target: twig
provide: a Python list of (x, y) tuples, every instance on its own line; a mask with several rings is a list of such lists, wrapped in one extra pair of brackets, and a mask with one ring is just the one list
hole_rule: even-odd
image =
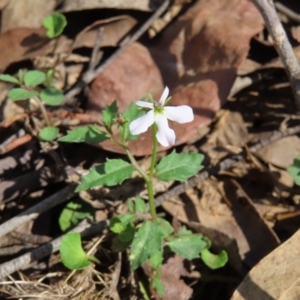
[(300, 14), (297, 14), (293, 11), (281, 3), (279, 2), (275, 2), (275, 6), (278, 10), (279, 11), (287, 16), (294, 21), (299, 22), (300, 24)]
[(28, 134), (26, 134), (18, 137), (15, 135), (10, 139), (1, 145), (0, 146), (0, 155), (3, 155), (27, 143), (32, 140), (32, 135)]
[(74, 195), (75, 188), (75, 184), (70, 184), (60, 191), (45, 199), (41, 202), (37, 204), (26, 210), (20, 214), (0, 225), (0, 237), (2, 237), (16, 228), (21, 225), (29, 221), (37, 218), (40, 214), (69, 199)]
[[(61, 241), (64, 235), (34, 250), (2, 264), (0, 266), (0, 279), (4, 278), (8, 275), (14, 273), (15, 271), (27, 268), (29, 264), (35, 261), (43, 258), (58, 250)], [(107, 226), (106, 220), (99, 223), (90, 225), (85, 220), (72, 230), (72, 232), (80, 232), (82, 237), (85, 237), (91, 235), (98, 234), (104, 230)]]
[(111, 62), (125, 50), (134, 42), (142, 36), (148, 29), (156, 18), (158, 18), (165, 10), (168, 6), (171, 0), (165, 0), (162, 4), (148, 20), (132, 35), (128, 42), (123, 45), (117, 50), (101, 65), (97, 69), (92, 72), (85, 73), (83, 77), (65, 96), (64, 104), (71, 105), (73, 101), (73, 97), (77, 95), (82, 89), (99, 75)]
[(273, 0), (252, 0), (262, 15), (264, 19), (267, 28), (273, 40), (274, 45), (281, 59), (286, 72), (288, 76), (295, 99), (298, 110), (300, 110), (300, 67), (291, 45), (276, 12), (274, 5)]
[(98, 30), (95, 44), (92, 51), (91, 59), (90, 59), (88, 72), (93, 72), (100, 60), (102, 55), (101, 54), (99, 51), (101, 46), (102, 39), (104, 30), (104, 27), (100, 27)]

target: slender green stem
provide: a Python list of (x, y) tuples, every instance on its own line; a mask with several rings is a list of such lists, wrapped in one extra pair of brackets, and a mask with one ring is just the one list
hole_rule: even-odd
[(34, 97), (35, 100), (39, 106), (40, 110), (47, 125), (48, 126), (52, 126), (52, 124), (49, 118), (48, 117), (46, 110), (44, 106), (44, 105), (39, 98), (40, 97)]
[(156, 137), (157, 129), (155, 122), (152, 127), (153, 135), (153, 141), (152, 156), (150, 170), (150, 174), (149, 174), (151, 181), (154, 173), (156, 162), (157, 146), (157, 141)]
[(146, 181), (147, 187), (149, 202), (150, 213), (153, 219), (155, 220), (157, 216), (156, 211), (155, 201), (154, 199), (153, 182), (152, 177), (147, 183)]

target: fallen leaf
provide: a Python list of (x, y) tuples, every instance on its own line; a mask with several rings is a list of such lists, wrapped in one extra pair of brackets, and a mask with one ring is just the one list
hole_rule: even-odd
[(97, 38), (99, 28), (103, 28), (103, 33), (101, 39), (101, 47), (105, 47), (109, 46), (112, 47), (117, 46), (121, 38), (122, 38), (136, 25), (137, 21), (133, 18), (129, 16), (125, 15), (123, 16), (119, 16), (103, 20), (99, 20), (88, 26), (77, 35), (73, 45), (73, 49), (84, 47), (88, 47), (93, 48), (95, 44)]
[(98, 9), (102, 8), (109, 9), (107, 8), (114, 9), (132, 9), (146, 11), (150, 11), (156, 7), (151, 7), (150, 2), (150, 0), (91, 0), (87, 1), (83, 0), (65, 0), (62, 5), (61, 11), (63, 12), (76, 11), (92, 9)]
[(299, 299), (300, 289), (300, 230), (298, 230), (292, 237), (260, 261), (249, 273), (234, 293), (231, 300), (256, 300), (260, 299), (267, 300), (272, 300), (276, 299), (285, 300), (294, 300)]
[[(186, 104), (193, 108), (195, 115), (194, 121), (184, 125), (170, 124), (176, 133), (176, 145), (186, 142), (196, 136), (198, 131), (209, 124), (215, 113), (226, 100), (236, 75), (236, 69), (243, 63), (248, 51), (250, 38), (262, 29), (262, 20), (259, 13), (250, 1), (244, 0), (219, 1), (215, 0), (206, 1), (200, 0), (182, 16), (165, 30), (155, 46), (146, 48), (137, 43), (133, 44), (127, 49), (96, 78), (91, 87), (90, 98), (87, 108), (87, 113), (99, 115), (102, 108), (116, 100), (121, 111), (128, 107), (130, 102), (143, 98), (149, 91), (157, 100), (166, 85), (170, 87), (172, 99), (170, 104), (175, 106)], [(135, 156), (147, 155), (151, 153), (152, 136), (151, 132), (146, 132), (136, 141), (129, 143), (130, 149)], [(117, 152), (123, 152), (119, 147), (108, 141), (100, 145), (107, 150)], [(165, 149), (160, 146), (159, 150)]]
[(300, 26), (295, 26), (291, 28), (291, 33), (294, 39), (299, 43), (300, 43)]
[(16, 28), (21, 28), (25, 27), (30, 28), (38, 28), (42, 26), (43, 20), (45, 17), (52, 13), (56, 5), (57, 5), (56, 0), (47, 0), (47, 4), (45, 5), (44, 1), (36, 0), (10, 0), (7, 4), (2, 11), (1, 30), (5, 31)]

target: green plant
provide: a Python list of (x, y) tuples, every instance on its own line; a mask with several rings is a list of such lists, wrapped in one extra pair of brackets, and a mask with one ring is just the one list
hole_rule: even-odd
[[(79, 142), (98, 143), (108, 139), (119, 145), (127, 155), (128, 161), (120, 159), (112, 159), (91, 169), (89, 173), (82, 177), (82, 181), (77, 188), (77, 192), (101, 186), (113, 186), (121, 183), (125, 180), (131, 178), (135, 169), (145, 181), (148, 193), (149, 214), (145, 200), (138, 196), (127, 201), (128, 207), (128, 213), (114, 216), (110, 222), (110, 230), (116, 234), (111, 248), (115, 251), (123, 251), (129, 248), (129, 257), (132, 270), (136, 269), (149, 260), (152, 269), (150, 279), (150, 286), (161, 295), (165, 292), (160, 279), (164, 251), (172, 251), (189, 260), (196, 258), (200, 258), (210, 267), (214, 269), (223, 266), (227, 261), (227, 254), (223, 251), (218, 255), (212, 254), (209, 250), (211, 244), (209, 240), (200, 234), (196, 234), (184, 227), (175, 230), (168, 221), (157, 216), (154, 197), (153, 184), (154, 177), (164, 181), (170, 181), (174, 180), (185, 181), (202, 169), (202, 162), (204, 158), (203, 154), (186, 152), (180, 153), (173, 152), (163, 158), (157, 163), (156, 155), (158, 142), (164, 146), (172, 146), (175, 142), (175, 133), (168, 125), (168, 119), (181, 123), (193, 121), (193, 112), (191, 108), (185, 105), (178, 107), (164, 106), (169, 100), (167, 87), (158, 103), (149, 95), (150, 102), (140, 101), (131, 105), (123, 114), (119, 114), (116, 102), (114, 102), (103, 110), (102, 122), (97, 125), (80, 127), (68, 132), (66, 136), (60, 138), (59, 141), (68, 142)], [(153, 131), (153, 141), (151, 165), (147, 173), (142, 169), (131, 153), (127, 144), (128, 140), (136, 139), (137, 135), (146, 131), (150, 126)], [(84, 262), (79, 267), (85, 266), (87, 260), (82, 253), (80, 240), (70, 242), (67, 237), (62, 241), (60, 249), (62, 261), (70, 269), (70, 256), (75, 261), (77, 256), (72, 254), (75, 248), (80, 252), (79, 258)], [(112, 130), (112, 126), (118, 126), (120, 133), (121, 139), (116, 138)]]

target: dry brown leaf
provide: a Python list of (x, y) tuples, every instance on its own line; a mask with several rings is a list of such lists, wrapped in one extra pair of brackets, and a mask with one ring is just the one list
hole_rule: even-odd
[(110, 46), (112, 47), (117, 46), (121, 38), (122, 38), (136, 25), (137, 21), (133, 18), (129, 16), (125, 15), (123, 16), (119, 16), (103, 20), (99, 20), (87, 27), (78, 34), (74, 42), (73, 49), (83, 47), (88, 47), (93, 48), (95, 44), (97, 37), (98, 31), (101, 26), (104, 30), (101, 39), (101, 47)]
[(110, 8), (111, 10), (112, 8), (119, 9), (132, 9), (146, 11), (150, 11), (154, 8), (150, 6), (152, 1), (148, 0), (88, 0), (90, 1), (82, 0), (65, 0), (62, 5), (62, 7), (61, 11), (63, 12), (76, 11), (92, 9)]
[[(201, 198), (193, 189), (186, 190), (186, 195), (182, 195), (181, 198), (173, 199), (173, 201), (167, 201), (162, 204), (163, 208), (167, 210), (172, 215), (177, 215), (179, 221), (186, 223), (191, 222), (198, 222), (205, 226), (219, 231), (235, 239), (237, 242), (240, 254), (242, 259), (246, 259), (247, 264), (252, 265), (275, 248), (278, 244), (278, 240), (274, 233), (266, 224), (256, 210), (250, 199), (237, 190), (236, 186), (228, 181), (222, 186), (217, 187), (215, 182), (210, 181), (206, 181), (199, 186), (202, 194)], [(225, 200), (229, 204), (224, 203)], [(221, 190), (223, 195), (220, 194)]]
[(293, 161), (298, 155), (300, 151), (300, 138), (297, 136), (288, 136), (273, 142), (267, 145), (257, 152), (258, 156), (263, 160), (268, 163), (270, 163), (278, 167), (285, 169), (294, 162)]
[[(194, 109), (195, 121), (184, 125), (172, 124), (172, 128), (176, 131), (176, 145), (181, 144), (193, 138), (199, 130), (209, 124), (215, 113), (226, 100), (236, 75), (236, 70), (242, 63), (248, 52), (250, 38), (262, 29), (262, 20), (259, 13), (250, 1), (244, 0), (208, 1), (200, 0), (174, 23), (167, 28), (156, 45), (148, 49), (136, 43), (126, 50), (98, 76), (92, 85), (90, 95), (90, 101), (87, 109), (88, 113), (98, 115), (105, 106), (117, 100), (121, 111), (128, 107), (130, 102), (140, 99), (149, 92), (157, 99), (162, 92), (165, 85), (169, 86), (172, 98), (171, 105), (189, 104)], [(151, 131), (141, 135), (139, 140), (130, 143), (130, 150), (136, 155), (145, 155), (151, 153)], [(120, 148), (109, 142), (101, 144), (107, 150), (122, 152)]]
[(50, 41), (46, 36), (46, 30), (43, 28), (31, 28), (16, 28), (18, 29), (13, 29), (0, 34), (0, 42), (1, 46), (0, 51), (0, 72), (2, 72), (12, 63), (17, 62), (23, 60), (30, 59), (40, 55), (44, 55), (54, 51), (55, 47), (55, 54), (67, 52), (70, 49), (71, 43), (66, 37), (62, 36), (56, 41)]
[(10, 0), (7, 5), (3, 8), (2, 15), (1, 25), (2, 32), (5, 31), (16, 28), (21, 28), (25, 27), (30, 28), (37, 28), (41, 27), (44, 18), (48, 15), (52, 13), (56, 5), (56, 0), (47, 0), (46, 6), (44, 1), (36, 0)]
[(264, 258), (253, 268), (240, 285), (232, 296), (231, 300), (259, 300), (257, 299), (270, 300), (278, 299), (283, 300), (295, 300), (299, 299), (300, 291), (300, 230), (298, 230), (292, 237)]
[(300, 26), (296, 26), (291, 28), (291, 33), (294, 39), (299, 43), (300, 43)]

